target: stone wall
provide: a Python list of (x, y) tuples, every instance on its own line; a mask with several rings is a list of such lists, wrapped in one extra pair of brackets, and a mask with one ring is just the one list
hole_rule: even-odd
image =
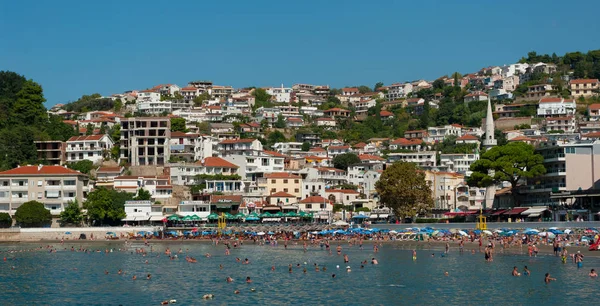
[(20, 228), (0, 229), (0, 241), (19, 242), (49, 240), (58, 240), (62, 239), (67, 240), (77, 240), (82, 232), (89, 240), (93, 234), (94, 240), (105, 240), (107, 232), (114, 232), (117, 236), (126, 235), (130, 233), (136, 233), (142, 231), (156, 231), (158, 227), (149, 227), (97, 227), (57, 228)]

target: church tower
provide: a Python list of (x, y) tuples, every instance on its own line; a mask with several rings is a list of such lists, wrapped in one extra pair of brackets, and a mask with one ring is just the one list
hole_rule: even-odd
[(495, 130), (494, 125), (493, 116), (490, 97), (488, 95), (487, 113), (485, 121), (485, 138), (483, 141), (483, 147), (487, 150), (497, 145), (497, 141), (495, 139), (494, 134)]

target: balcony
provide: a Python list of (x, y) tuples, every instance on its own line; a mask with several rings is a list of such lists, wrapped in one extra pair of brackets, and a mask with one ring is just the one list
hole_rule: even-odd
[(58, 190), (62, 189), (62, 185), (50, 185), (46, 184), (44, 188), (50, 190)]
[(548, 169), (545, 175), (547, 177), (565, 176), (566, 176), (566, 169)]
[(563, 153), (559, 153), (552, 155), (544, 156), (544, 162), (552, 162), (565, 161), (565, 154)]
[(66, 148), (66, 152), (74, 152), (91, 151), (100, 151), (104, 149), (105, 148), (99, 147), (93, 147), (85, 146), (83, 147), (68, 147)]

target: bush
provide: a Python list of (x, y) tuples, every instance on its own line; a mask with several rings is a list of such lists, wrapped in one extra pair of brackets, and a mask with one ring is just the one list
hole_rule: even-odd
[(360, 207), (362, 208), (358, 208), (354, 211), (359, 212), (370, 212), (370, 209), (366, 207)]
[(16, 211), (15, 215), (15, 219), (18, 223), (20, 225), (24, 227), (42, 227), (49, 224), (51, 222), (52, 218), (50, 211), (46, 209), (42, 203), (35, 201), (29, 201), (21, 205)]
[(7, 228), (11, 226), (12, 224), (12, 220), (11, 216), (7, 213), (0, 213), (0, 228)]

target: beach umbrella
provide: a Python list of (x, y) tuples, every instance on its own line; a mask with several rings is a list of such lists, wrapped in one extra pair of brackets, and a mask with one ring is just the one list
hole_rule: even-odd
[(185, 216), (181, 219), (184, 221), (192, 221), (192, 217), (189, 215)]
[(397, 234), (397, 231), (393, 230), (392, 229), (389, 233), (393, 234)]
[(502, 233), (503, 231), (498, 229), (493, 231), (496, 233)]
[(270, 231), (266, 234), (270, 235), (274, 235), (275, 233), (272, 231)]
[(214, 212), (210, 214), (207, 217), (207, 219), (212, 220), (216, 220), (220, 217), (215, 213)]
[(71, 232), (65, 232), (66, 235), (71, 235)]
[(262, 236), (266, 234), (263, 232), (259, 232), (255, 234), (261, 236)]
[(555, 227), (552, 227), (548, 228), (548, 230), (556, 230), (559, 228)]
[(202, 218), (197, 215), (192, 215), (191, 218), (191, 220), (196, 221), (200, 221)]
[(438, 230), (436, 230), (432, 232), (431, 235), (435, 236), (439, 233), (441, 232)]
[(548, 232), (541, 232), (537, 234), (542, 237), (546, 237), (548, 234)]
[(446, 234), (444, 232), (440, 231), (439, 231), (436, 236), (443, 236)]
[(172, 221), (179, 221), (182, 219), (178, 216), (176, 215), (172, 215), (168, 217), (167, 220)]
[(249, 221), (257, 221), (261, 219), (258, 217), (248, 217), (244, 220)]
[(235, 215), (236, 219), (243, 219), (247, 217), (243, 214), (241, 213), (240, 213), (239, 213)]
[(334, 221), (333, 225), (340, 226), (347, 226), (348, 224), (348, 223), (342, 220), (339, 220), (335, 222)]
[(113, 232), (106, 232), (106, 235), (114, 235), (112, 236), (117, 235)]
[(353, 219), (367, 219), (370, 217), (363, 215), (356, 215), (358, 216), (354, 216)]
[(462, 236), (468, 236), (468, 234), (464, 231), (461, 230), (457, 232)]
[(296, 217), (299, 215), (292, 211), (284, 214), (286, 218), (287, 217)]
[(571, 229), (567, 229), (563, 232), (566, 234), (569, 234), (573, 231)]
[(555, 238), (556, 236), (555, 234), (551, 232), (547, 232), (547, 237), (551, 239)]
[(284, 214), (280, 211), (274, 214), (273, 213), (273, 217), (284, 217)]
[(487, 230), (483, 230), (483, 234), (484, 233), (488, 235), (493, 235), (493, 233), (491, 231)]
[(260, 217), (263, 218), (269, 218), (273, 216), (272, 214), (268, 212), (265, 212), (261, 214)]

